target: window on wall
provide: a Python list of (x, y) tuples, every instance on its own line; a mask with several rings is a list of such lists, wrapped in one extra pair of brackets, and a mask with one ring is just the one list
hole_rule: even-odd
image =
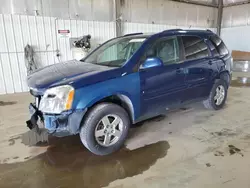
[(224, 56), (229, 54), (229, 52), (227, 48), (224, 43), (218, 36), (214, 35), (215, 36), (211, 36), (210, 39), (213, 44), (215, 47), (216, 52), (214, 53), (216, 57), (217, 56), (219, 55)]
[(167, 38), (161, 39), (154, 44), (149, 50), (147, 50), (146, 56), (149, 57), (157, 57), (161, 59), (163, 61), (164, 65), (168, 65), (178, 63), (180, 60), (180, 55), (178, 41), (176, 37), (172, 38)]
[(204, 41), (204, 40), (198, 37), (194, 36), (182, 36), (183, 44), (185, 51), (185, 56), (187, 60), (197, 59), (202, 58), (208, 57), (209, 55), (209, 50), (207, 45)]

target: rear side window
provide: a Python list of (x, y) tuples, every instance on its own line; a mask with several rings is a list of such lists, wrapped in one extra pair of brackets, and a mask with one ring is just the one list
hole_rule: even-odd
[(209, 52), (207, 44), (204, 41), (204, 40), (198, 37), (194, 36), (182, 36), (183, 44), (185, 52), (185, 56), (187, 60), (197, 59), (202, 58), (208, 57), (210, 55)]
[(215, 57), (217, 56), (221, 56), (220, 55), (218, 51), (217, 48), (213, 42), (212, 41), (211, 50), (212, 52)]
[(229, 54), (229, 52), (227, 48), (224, 43), (218, 36), (214, 35), (215, 36), (211, 36), (210, 39), (211, 41), (215, 47), (215, 49), (213, 51), (216, 57), (217, 56), (219, 55), (224, 56)]

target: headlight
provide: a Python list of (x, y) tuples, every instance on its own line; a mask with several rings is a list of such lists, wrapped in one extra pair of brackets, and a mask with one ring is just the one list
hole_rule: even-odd
[(64, 111), (66, 110), (70, 110), (72, 106), (74, 95), (74, 89), (73, 87), (68, 85), (63, 85), (65, 86), (60, 86), (52, 88), (47, 90), (42, 98), (39, 106), (39, 110), (45, 113), (59, 114)]

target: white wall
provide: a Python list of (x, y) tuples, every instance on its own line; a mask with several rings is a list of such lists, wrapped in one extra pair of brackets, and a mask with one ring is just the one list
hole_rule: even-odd
[(0, 14), (8, 14), (38, 16), (51, 17), (55, 17), (63, 19), (70, 19), (91, 20), (106, 21), (110, 21), (114, 20), (113, 16), (113, 0), (0, 0), (1, 4), (0, 9)]
[(211, 28), (197, 27), (179, 26), (174, 25), (158, 24), (152, 24), (134, 23), (124, 23), (123, 26), (123, 34), (134, 33), (139, 32), (152, 33), (159, 32), (170, 29), (178, 29), (176, 28), (185, 29), (209, 29), (213, 31), (214, 32), (216, 32), (216, 28)]
[(245, 4), (247, 5), (242, 5), (224, 8), (223, 12), (222, 29), (221, 36), (224, 41), (230, 50), (235, 50), (250, 51), (250, 4)]
[[(26, 70), (24, 58), (24, 48), (28, 43), (34, 47), (36, 54), (36, 60), (41, 68), (42, 67), (66, 60), (72, 59), (72, 54), (70, 50), (68, 37), (60, 37), (57, 33), (58, 29), (69, 29), (71, 32), (71, 37), (79, 37), (87, 34), (91, 34), (93, 38), (97, 43), (101, 43), (111, 38), (115, 37), (115, 24), (112, 22), (89, 21), (71, 20), (64, 20), (51, 17), (44, 17), (12, 15), (0, 15), (0, 94), (19, 92), (28, 91), (26, 80)], [(58, 49), (61, 56), (57, 59), (56, 52)]]
[[(190, 4), (166, 0), (124, 0), (124, 4), (122, 4), (122, 18), (124, 22), (138, 23), (142, 23), (151, 24), (151, 23), (158, 24), (163, 24), (177, 26), (198, 27), (202, 27), (207, 28), (216, 27), (218, 10), (215, 8)], [(203, 0), (203, 2), (209, 2), (204, 0)]]
[(250, 24), (250, 4), (246, 4), (244, 5), (234, 6), (230, 7), (226, 7), (223, 9), (223, 13), (222, 26), (223, 28), (234, 27), (241, 26), (245, 26)]
[[(203, 27), (215, 27), (217, 18), (217, 9), (211, 7), (199, 6), (191, 4), (176, 2), (168, 0), (116, 0), (120, 1), (123, 20), (124, 22), (141, 23), (150, 23), (154, 22), (156, 24), (183, 25), (189, 25)], [(0, 9), (0, 14), (13, 14), (37, 16), (56, 17), (63, 19), (97, 20), (100, 21), (115, 21), (113, 7), (113, 0), (0, 0), (1, 4)], [(210, 4), (217, 4), (216, 0), (199, 0), (199, 2)]]
[(250, 53), (250, 26), (240, 26), (238, 27), (222, 28), (221, 36), (227, 46), (232, 52), (232, 50), (249, 51)]

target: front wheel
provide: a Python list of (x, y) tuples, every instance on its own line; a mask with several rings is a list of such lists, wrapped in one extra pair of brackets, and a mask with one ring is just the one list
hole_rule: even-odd
[(227, 83), (223, 80), (217, 80), (214, 85), (207, 100), (203, 101), (204, 106), (208, 109), (219, 110), (224, 107), (227, 98), (227, 94), (228, 88)]
[(102, 103), (97, 105), (90, 111), (85, 119), (80, 131), (80, 136), (81, 140), (85, 147), (93, 153), (97, 155), (107, 155), (112, 153), (120, 149), (124, 143), (127, 136), (130, 124), (130, 120), (128, 115), (126, 111), (121, 107), (115, 104), (109, 103)]

